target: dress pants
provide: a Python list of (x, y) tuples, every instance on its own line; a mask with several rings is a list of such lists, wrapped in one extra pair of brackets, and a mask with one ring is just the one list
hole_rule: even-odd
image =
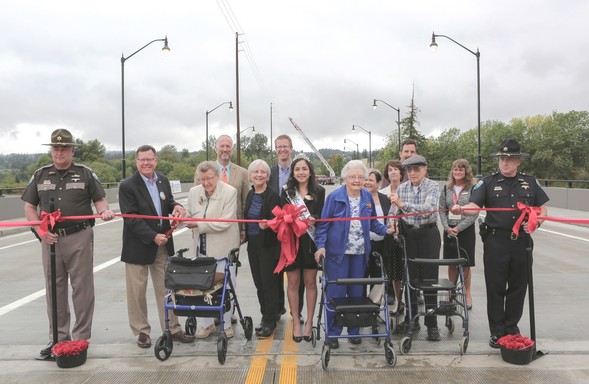
[[(56, 270), (57, 290), (57, 318), (58, 340), (53, 340), (54, 343), (61, 341), (74, 339), (79, 340), (87, 340), (91, 338), (91, 332), (95, 300), (94, 291), (93, 268), (93, 229), (89, 227), (71, 235), (60, 237), (55, 245)], [(52, 310), (50, 245), (42, 243), (42, 260), (45, 278), (47, 314), (49, 319), (49, 340), (53, 339)], [(68, 277), (72, 287), (72, 302), (76, 319), (70, 334), (70, 314), (68, 294)]]
[[(126, 274), (127, 300), (129, 323), (134, 335), (141, 333), (150, 335), (151, 329), (148, 318), (147, 299), (146, 297), (148, 276), (151, 275), (152, 284), (156, 300), (156, 306), (160, 322), (160, 326), (163, 334), (165, 327), (164, 301), (168, 290), (165, 287), (165, 270), (168, 263), (168, 253), (166, 245), (158, 246), (156, 258), (152, 264), (146, 265), (142, 265), (127, 263), (125, 268)], [(175, 314), (170, 310), (168, 315), (169, 321), (169, 328), (172, 334), (179, 332), (182, 329)]]
[[(366, 258), (362, 255), (357, 255), (345, 254), (340, 265), (332, 258), (326, 256), (324, 266), (326, 275), (329, 281), (333, 281), (339, 278), (365, 278)], [(327, 303), (331, 298), (348, 297), (360, 297), (365, 296), (366, 287), (363, 285), (345, 285), (329, 284), (327, 291)], [(329, 336), (336, 336), (341, 335), (343, 328), (335, 323), (335, 313), (332, 311), (327, 311), (326, 320), (329, 330)], [(359, 327), (348, 327), (348, 335), (359, 335)]]
[(484, 269), (486, 286), (488, 319), (491, 335), (500, 336), (519, 333), (518, 323), (522, 316), (528, 281), (528, 273), (526, 248), (527, 234), (516, 240), (490, 235), (484, 241)]
[[(439, 230), (435, 227), (429, 228), (408, 230), (406, 236), (406, 247), (407, 257), (410, 259), (420, 258), (425, 259), (439, 259), (440, 255), (441, 241)], [(439, 273), (439, 267), (436, 265), (418, 265), (408, 261), (409, 275), (412, 282), (416, 279), (438, 279)], [(425, 307), (426, 311), (437, 306), (437, 291), (431, 291), (424, 295)], [(411, 295), (411, 308), (412, 316), (415, 317), (418, 311), (417, 298), (417, 291), (413, 289), (405, 290), (406, 299), (407, 301), (407, 295)], [(434, 315), (426, 315), (424, 323), (428, 327), (437, 327), (437, 317)], [(409, 311), (406, 311), (406, 321), (409, 321)]]
[(276, 325), (276, 321), (279, 309), (278, 300), (279, 291), (278, 288), (280, 284), (279, 274), (274, 273), (278, 260), (274, 257), (278, 254), (277, 250), (269, 250), (263, 247), (263, 236), (259, 235), (257, 236), (250, 236), (248, 240), (248, 257), (253, 280), (256, 287), (258, 299), (262, 316), (261, 323), (269, 328), (274, 329)]

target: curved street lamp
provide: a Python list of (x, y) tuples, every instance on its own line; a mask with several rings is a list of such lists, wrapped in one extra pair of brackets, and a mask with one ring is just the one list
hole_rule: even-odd
[(206, 159), (208, 162), (209, 158), (209, 125), (208, 120), (209, 122), (209, 114), (211, 113), (220, 107), (226, 104), (229, 104), (229, 108), (227, 108), (231, 111), (233, 110), (232, 101), (227, 101), (229, 102), (224, 102), (220, 104), (211, 110), (207, 110), (206, 113)]
[(359, 157), (359, 149), (358, 144), (353, 141), (349, 139), (344, 138), (344, 143), (345, 145), (348, 141), (349, 142), (356, 145), (356, 159), (360, 158)]
[(151, 41), (139, 49), (134, 52), (130, 55), (126, 57), (122, 53), (121, 60), (121, 90), (122, 112), (122, 179), (126, 179), (126, 164), (125, 141), (125, 108), (124, 85), (124, 67), (125, 61), (129, 59), (136, 54), (151, 44), (160, 41), (164, 42), (164, 46), (161, 51), (166, 55), (171, 51), (168, 45), (167, 35), (164, 39), (156, 39)]
[(251, 126), (244, 129), (245, 130), (240, 131), (240, 135), (243, 134), (243, 133), (251, 128), (253, 133), (254, 131), (255, 133), (255, 127), (253, 126)]
[(481, 168), (481, 124), (480, 101), (480, 53), (478, 48), (475, 52), (456, 41), (448, 36), (444, 35), (436, 34), (432, 31), (432, 40), (430, 46), (430, 48), (434, 53), (439, 45), (436, 42), (436, 37), (442, 37), (448, 39), (472, 54), (476, 57), (477, 67), (477, 110), (478, 114), (477, 127), (477, 173), (476, 177), (480, 179), (482, 177)]
[(372, 158), (371, 141), (371, 131), (368, 130), (358, 125), (353, 125), (352, 127), (352, 131), (355, 132), (355, 127), (361, 128), (363, 130), (369, 134), (369, 167), (372, 168), (373, 166)]
[(384, 101), (379, 99), (374, 99), (373, 104), (373, 109), (376, 110), (377, 108), (377, 101), (381, 102), (393, 109), (397, 111), (398, 116), (397, 120), (398, 136), (398, 152), (402, 151), (401, 150), (401, 138), (400, 117), (400, 108), (396, 108)]

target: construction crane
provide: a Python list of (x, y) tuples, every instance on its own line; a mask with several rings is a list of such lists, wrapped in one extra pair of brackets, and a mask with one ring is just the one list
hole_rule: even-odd
[(303, 132), (301, 129), (294, 121), (290, 116), (289, 119), (290, 121), (299, 134), (304, 140), (311, 148), (323, 164), (328, 171), (330, 175), (331, 182), (335, 184), (337, 180), (336, 181), (336, 176), (334, 171), (330, 165), (316, 148), (313, 144)]

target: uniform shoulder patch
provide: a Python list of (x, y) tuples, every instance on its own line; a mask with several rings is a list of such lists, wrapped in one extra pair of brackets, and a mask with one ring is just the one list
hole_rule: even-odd
[(476, 190), (481, 187), (484, 183), (484, 181), (483, 180), (479, 180), (477, 184), (473, 187), (473, 190)]
[(92, 172), (92, 177), (99, 183), (101, 183), (101, 181), (96, 174), (97, 173)]

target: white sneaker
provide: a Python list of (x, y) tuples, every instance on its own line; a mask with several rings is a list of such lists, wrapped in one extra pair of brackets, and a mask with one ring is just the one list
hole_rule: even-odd
[(203, 339), (208, 337), (211, 333), (215, 331), (216, 328), (214, 324), (211, 324), (211, 325), (205, 328), (200, 328), (196, 334), (195, 337), (198, 339)]
[(228, 339), (233, 338), (234, 336), (234, 332), (232, 327), (230, 327), (224, 330), (224, 331)]

